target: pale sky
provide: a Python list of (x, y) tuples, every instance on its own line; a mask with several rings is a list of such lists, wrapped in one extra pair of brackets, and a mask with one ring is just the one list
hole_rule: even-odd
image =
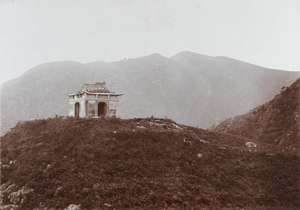
[(212, 56), (225, 56), (270, 68), (296, 71), (300, 71), (300, 0), (0, 0), (0, 66), (1, 74), (0, 83), (17, 77), (34, 66), (47, 62), (67, 60), (72, 60), (84, 63), (98, 61), (116, 61), (126, 58), (134, 58), (156, 53), (169, 57), (181, 51), (189, 51)]

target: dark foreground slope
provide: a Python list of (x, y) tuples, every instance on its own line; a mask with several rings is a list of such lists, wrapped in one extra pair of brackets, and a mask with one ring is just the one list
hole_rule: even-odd
[(289, 87), (283, 87), (280, 94), (276, 95), (272, 100), (258, 107), (243, 115), (238, 116), (224, 121), (212, 130), (219, 132), (224, 132), (242, 136), (253, 139), (255, 141), (267, 143), (275, 145), (279, 145), (299, 152), (300, 146), (299, 142), (300, 138), (300, 78)]
[(18, 207), (29, 209), (38, 208), (64, 208), (72, 204), (85, 208), (125, 208), (144, 207), (163, 208), (206, 207), (295, 207), (300, 205), (299, 198), (299, 171), (300, 159), (298, 155), (290, 153), (283, 153), (280, 147), (270, 147), (266, 148), (262, 145), (250, 148), (245, 146), (247, 140), (224, 134), (220, 135), (205, 130), (179, 125), (169, 120), (163, 119), (134, 119), (130, 120), (110, 119), (92, 119), (56, 118), (44, 120), (37, 120), (20, 123), (2, 138), (1, 151), (1, 196), (3, 208)]

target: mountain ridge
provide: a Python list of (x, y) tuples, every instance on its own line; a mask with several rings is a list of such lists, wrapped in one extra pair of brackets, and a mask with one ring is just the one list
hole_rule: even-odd
[(118, 115), (123, 118), (144, 117), (154, 116), (159, 117), (167, 117), (182, 123), (206, 128), (218, 121), (244, 113), (257, 106), (264, 103), (274, 96), (282, 87), (290, 84), (299, 76), (300, 72), (286, 72), (273, 70), (246, 64), (241, 65), (237, 62), (231, 60), (227, 62), (216, 62), (214, 57), (188, 52), (181, 52), (170, 58), (157, 54), (153, 54), (139, 58), (122, 60), (117, 62), (94, 62), (85, 64), (77, 62), (57, 62), (39, 65), (31, 69), (16, 79), (7, 82), (1, 85), (1, 120), (2, 134), (6, 132), (19, 121), (52, 117), (59, 115), (65, 116), (68, 111), (67, 100), (67, 94), (78, 91), (83, 83), (93, 83), (106, 80), (108, 89), (125, 93), (121, 100)]

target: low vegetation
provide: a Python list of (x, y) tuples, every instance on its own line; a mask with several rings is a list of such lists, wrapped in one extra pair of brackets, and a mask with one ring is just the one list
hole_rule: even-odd
[(269, 207), (285, 207), (296, 208), (300, 206), (299, 195), (299, 173), (300, 157), (296, 154), (283, 152), (279, 146), (274, 147), (264, 143), (249, 143), (249, 139), (232, 135), (222, 134), (177, 124), (171, 120), (154, 118), (122, 120), (114, 118), (92, 119), (57, 118), (22, 122), (1, 138), (1, 200), (3, 208), (19, 208), (23, 209), (46, 208), (53, 208), (62, 209), (72, 205), (83, 209), (104, 208), (115, 208), (119, 209), (134, 208), (216, 208), (228, 208), (235, 207), (246, 208)]
[(289, 87), (282, 87), (280, 94), (276, 95), (271, 101), (256, 108), (244, 115), (241, 115), (231, 119), (226, 120), (211, 130), (218, 132), (231, 133), (231, 134), (243, 136), (257, 141), (283, 147), (291, 152), (298, 153), (300, 149), (299, 145), (300, 133), (299, 129), (300, 127), (300, 78)]

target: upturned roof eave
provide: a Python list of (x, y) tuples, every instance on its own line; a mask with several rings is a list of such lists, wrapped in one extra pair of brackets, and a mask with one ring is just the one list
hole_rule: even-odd
[(109, 92), (107, 93), (96, 93), (84, 91), (82, 91), (88, 94), (101, 95), (125, 95), (122, 93)]
[[(83, 91), (84, 93), (96, 95), (117, 95), (115, 96), (120, 95), (124, 95), (124, 93), (116, 93), (112, 92), (104, 93), (95, 93), (91, 92)], [(72, 93), (74, 94), (67, 94), (70, 96), (81, 94), (83, 93), (76, 93), (78, 94)]]

